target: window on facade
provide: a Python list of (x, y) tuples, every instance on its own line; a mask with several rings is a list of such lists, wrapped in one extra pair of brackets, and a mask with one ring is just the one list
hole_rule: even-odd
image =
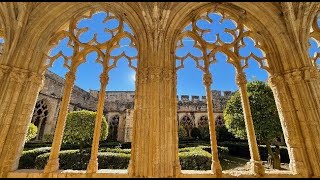
[[(100, 169), (127, 169), (130, 157), (130, 147), (132, 133), (133, 109), (134, 98), (130, 98), (129, 102), (118, 102), (119, 99), (109, 99), (110, 93), (117, 97), (118, 91), (124, 91), (135, 92), (135, 72), (137, 68), (138, 53), (136, 49), (136, 42), (135, 37), (129, 25), (125, 23), (121, 17), (109, 12), (99, 11), (90, 11), (90, 12), (72, 17), (66, 29), (56, 33), (48, 44), (54, 44), (48, 55), (43, 68), (45, 76), (44, 85), (38, 96), (41, 100), (36, 104), (34, 116), (31, 122), (40, 128), (35, 141), (27, 142), (22, 156), (20, 160), (19, 169), (42, 169), (46, 172), (56, 171), (57, 164), (53, 160), (59, 157), (59, 169), (85, 170), (90, 173), (96, 172)], [(42, 151), (37, 161), (25, 165), (27, 158), (24, 154), (33, 153), (30, 151)], [(49, 148), (34, 149), (42, 145)], [(107, 139), (108, 135), (112, 137), (112, 142)], [(122, 159), (115, 162), (113, 158)], [(115, 150), (115, 144), (120, 149)], [(46, 108), (50, 105), (50, 112)], [(119, 116), (113, 116), (116, 112)], [(54, 92), (55, 96), (51, 96)], [(131, 103), (128, 107), (127, 103)]]
[[(211, 169), (215, 174), (225, 170), (249, 171), (257, 173), (262, 173), (270, 169), (289, 169), (289, 162), (288, 153), (285, 142), (278, 142), (277, 140), (283, 138), (282, 128), (271, 88), (267, 84), (268, 75), (272, 74), (272, 70), (267, 61), (267, 56), (263, 50), (264, 47), (262, 38), (243, 24), (241, 13), (234, 17), (222, 10), (217, 9), (201, 14), (193, 15), (191, 23), (187, 24), (179, 36), (176, 47), (176, 68), (178, 77), (177, 86), (178, 97), (181, 93), (186, 94), (188, 90), (193, 96), (195, 92), (199, 95), (206, 96), (205, 104), (206, 108), (205, 114), (208, 119), (209, 128), (205, 130), (209, 136), (207, 145), (211, 150), (211, 159), (212, 166), (202, 167), (197, 170), (204, 170)], [(192, 82), (183, 82), (182, 74), (185, 70), (186, 77), (192, 78)], [(199, 127), (204, 121), (204, 116), (201, 116), (197, 124)], [(178, 110), (191, 111), (191, 108), (182, 108), (178, 103)], [(193, 65), (197, 70), (189, 70), (190, 65)], [(231, 136), (223, 139), (224, 132)], [(180, 159), (182, 169), (184, 169), (184, 161)], [(246, 153), (238, 153), (241, 147)], [(271, 98), (266, 101), (258, 97)], [(282, 150), (281, 159), (277, 158)], [(253, 164), (258, 168), (252, 170)], [(225, 132), (220, 129), (225, 127)], [(192, 106), (190, 101), (188, 107)], [(194, 114), (201, 114), (200, 111)]]
[(35, 140), (42, 140), (45, 131), (45, 127), (47, 122), (49, 111), (48, 106), (46, 102), (46, 100), (41, 100), (37, 102), (35, 107), (31, 122), (32, 123), (36, 126), (38, 130), (37, 135), (35, 138)]

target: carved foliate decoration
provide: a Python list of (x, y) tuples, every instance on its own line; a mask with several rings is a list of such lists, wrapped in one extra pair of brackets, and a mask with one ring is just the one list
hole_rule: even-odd
[[(52, 66), (55, 60), (61, 57), (64, 61), (64, 65), (70, 72), (75, 72), (78, 66), (86, 61), (86, 56), (92, 53), (96, 53), (95, 61), (103, 66), (103, 74), (106, 74), (112, 69), (116, 67), (118, 61), (122, 58), (127, 59), (129, 67), (136, 71), (137, 67), (138, 53), (133, 53), (137, 50), (136, 39), (134, 35), (127, 29), (130, 29), (128, 25), (124, 22), (122, 18), (108, 12), (99, 12), (92, 10), (85, 14), (76, 15), (71, 19), (67, 30), (63, 30), (55, 34), (50, 41), (50, 45), (58, 49), (57, 53), (49, 55), (46, 55), (48, 59), (46, 64), (42, 68), (43, 71)], [(102, 23), (100, 27), (92, 27), (92, 25), (82, 23), (84, 22), (90, 22), (99, 23), (93, 19), (99, 18), (103, 17)], [(129, 52), (122, 49), (124, 46), (134, 50)], [(58, 45), (63, 45), (64, 42), (65, 48), (59, 49)], [(120, 44), (121, 40), (125, 45), (121, 46)], [(68, 47), (71, 52), (66, 53)]]
[(312, 65), (318, 67), (318, 69), (320, 68), (318, 64), (317, 66), (317, 62), (320, 58), (320, 49), (319, 51), (320, 45), (320, 24), (318, 22), (320, 19), (320, 14), (318, 14), (313, 21), (311, 27), (310, 32), (309, 45), (310, 49), (308, 50), (311, 50), (311, 48), (315, 48), (314, 52), (311, 52), (314, 54), (310, 54), (310, 57), (312, 61)]
[[(209, 66), (216, 62), (216, 57), (217, 53), (221, 53), (225, 55), (228, 62), (234, 66), (238, 72), (243, 72), (244, 69), (248, 67), (248, 61), (252, 59), (256, 60), (259, 64), (261, 68), (270, 72), (271, 70), (267, 62), (266, 54), (262, 51), (263, 47), (260, 41), (254, 41), (254, 39), (258, 39), (259, 35), (248, 29), (243, 23), (245, 14), (243, 14), (238, 17), (232, 17), (223, 11), (216, 9), (212, 10), (200, 15), (194, 15), (192, 21), (178, 37), (178, 40), (176, 48), (176, 52), (180, 49), (186, 48), (185, 41), (191, 41), (194, 43), (189, 47), (198, 51), (200, 53), (191, 53), (190, 50), (187, 54), (180, 56), (176, 55), (177, 65), (177, 70), (184, 67), (184, 62), (187, 58), (191, 58), (196, 62), (196, 66), (205, 73), (209, 73)], [(244, 52), (248, 48), (254, 49), (248, 53)]]

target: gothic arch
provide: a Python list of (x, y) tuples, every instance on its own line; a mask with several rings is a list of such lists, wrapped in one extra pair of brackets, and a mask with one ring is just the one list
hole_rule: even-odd
[(216, 118), (215, 123), (215, 125), (218, 127), (224, 126), (224, 120), (222, 116), (220, 115)]
[(48, 124), (48, 119), (50, 111), (50, 109), (48, 101), (45, 99), (40, 99), (36, 104), (31, 121), (36, 127), (37, 125), (38, 130), (36, 138), (36, 140), (42, 140), (44, 133), (47, 122)]
[[(49, 41), (54, 34), (64, 28), (73, 16), (83, 14), (89, 11), (105, 11), (114, 13), (117, 16), (123, 18), (123, 21), (127, 23), (130, 27), (135, 35), (139, 36), (143, 36), (144, 33), (135, 33), (141, 31), (142, 27), (141, 26), (142, 24), (138, 15), (134, 9), (130, 5), (130, 3), (115, 3), (91, 2), (93, 3), (79, 2), (76, 6), (72, 3), (68, 2), (63, 2), (59, 3), (38, 3), (34, 9), (29, 15), (32, 20), (33, 15), (39, 17), (43, 15), (40, 19), (36, 18), (35, 17), (36, 21), (31, 23), (31, 25), (27, 27), (29, 36), (25, 37), (26, 41), (25, 40), (21, 46), (30, 49), (36, 49), (27, 53), (22, 55), (25, 60), (23, 65), (17, 64), (16, 66), (24, 69), (28, 69), (34, 72), (41, 73), (41, 68), (46, 58), (46, 54), (50, 50), (51, 46)], [(9, 64), (9, 60), (3, 63), (5, 64)], [(16, 64), (15, 61), (11, 63)], [(50, 8), (50, 11), (46, 10)]]
[(120, 117), (117, 113), (117, 115), (115, 115), (110, 119), (108, 123), (109, 127), (109, 138), (113, 140), (117, 140), (118, 136), (118, 131), (120, 119)]
[(199, 118), (198, 123), (198, 127), (200, 127), (208, 125), (208, 117), (205, 115), (203, 115)]

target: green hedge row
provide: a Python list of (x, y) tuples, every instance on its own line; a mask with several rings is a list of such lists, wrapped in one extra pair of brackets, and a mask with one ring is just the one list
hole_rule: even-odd
[[(65, 151), (61, 151), (59, 155), (60, 169), (85, 170), (88, 164), (90, 157), (90, 153), (85, 153), (81, 154), (80, 155), (79, 150), (69, 150)], [(98, 158), (99, 168), (102, 169), (126, 169), (128, 166), (130, 158), (130, 154), (120, 153), (103, 152), (99, 152), (98, 154)], [(39, 155), (36, 159), (35, 164), (35, 168), (38, 169), (43, 169), (47, 162), (49, 158), (50, 153), (45, 153), (41, 155)]]
[[(211, 148), (207, 146), (201, 147), (192, 147), (180, 149), (179, 152), (180, 161), (182, 169), (203, 170), (209, 170), (211, 167), (211, 154), (204, 149)], [(107, 148), (99, 151), (98, 155), (99, 169), (126, 169), (129, 163), (131, 150), (129, 149), (111, 149)], [(90, 149), (85, 149), (81, 155), (79, 150), (69, 150), (61, 151), (59, 156), (60, 168), (61, 169), (85, 170), (88, 164), (90, 157)], [(34, 149), (32, 153), (28, 151), (24, 152), (20, 160), (19, 169), (31, 169), (29, 168), (43, 169), (47, 162), (50, 154), (50, 148), (44, 148), (42, 149)]]
[[(228, 148), (229, 152), (230, 155), (233, 156), (246, 158), (250, 158), (250, 154), (249, 145), (246, 143), (225, 142), (218, 144)], [(286, 147), (280, 146), (280, 151), (281, 163), (289, 163), (290, 161), (290, 160), (287, 149)], [(265, 145), (259, 145), (259, 149), (260, 157), (262, 161), (267, 161), (268, 157), (268, 153), (267, 149)], [(272, 148), (274, 152), (274, 147), (272, 147)]]
[(51, 147), (41, 147), (43, 148), (38, 148), (30, 150), (24, 151), (23, 151), (21, 156), (20, 159), (18, 168), (21, 169), (33, 169), (35, 165), (36, 157), (42, 154), (50, 152)]

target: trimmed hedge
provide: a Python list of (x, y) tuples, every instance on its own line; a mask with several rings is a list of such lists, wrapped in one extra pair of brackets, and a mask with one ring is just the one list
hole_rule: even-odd
[[(88, 164), (90, 158), (90, 154), (86, 153), (80, 154), (79, 150), (69, 150), (65, 151), (61, 151), (59, 155), (60, 168), (58, 169), (64, 169), (64, 170), (68, 169), (79, 170), (85, 170)], [(102, 169), (126, 169), (128, 166), (130, 158), (130, 154), (121, 153), (103, 152), (99, 152), (98, 154), (98, 158), (99, 168)], [(47, 162), (49, 158), (50, 153), (46, 153), (41, 155), (40, 155), (36, 158), (35, 165), (36, 163), (35, 168), (38, 169), (43, 169)]]
[(51, 147), (41, 147), (43, 148), (38, 148), (26, 151), (23, 151), (19, 161), (19, 165), (18, 168), (21, 169), (34, 169), (35, 167), (35, 163), (37, 156), (41, 155), (42, 154), (50, 152)]
[(211, 154), (205, 151), (201, 148), (197, 147), (193, 148), (183, 148), (179, 153), (179, 157), (180, 161), (181, 169), (188, 170), (210, 170), (211, 168)]
[[(211, 167), (211, 154), (204, 149), (209, 148), (204, 146), (202, 147), (198, 147), (184, 148), (179, 150), (180, 161), (182, 169), (201, 170), (209, 170)], [(128, 168), (130, 157), (131, 149), (111, 149), (107, 148), (102, 150), (98, 154), (98, 161), (100, 169), (124, 169)], [(85, 170), (88, 164), (90, 157), (90, 152), (88, 148), (83, 154), (80, 154), (79, 150), (69, 150), (61, 151), (59, 157), (60, 161), (60, 169)], [(31, 161), (29, 166), (30, 168), (43, 169), (47, 162), (50, 154), (48, 148), (47, 152), (41, 151), (36, 158), (33, 156), (35, 160)], [(22, 162), (20, 168), (25, 168)]]
[[(220, 143), (220, 145), (221, 145), (228, 148), (229, 150), (229, 154), (232, 156), (240, 157), (245, 158), (250, 158), (250, 154), (249, 145), (246, 143), (227, 142)], [(290, 161), (290, 160), (287, 149), (286, 147), (280, 146), (280, 151), (281, 163), (289, 163)], [(268, 152), (266, 146), (264, 145), (259, 145), (259, 149), (260, 157), (262, 161), (267, 161), (268, 156)], [(273, 145), (272, 147), (273, 151), (275, 147)]]

